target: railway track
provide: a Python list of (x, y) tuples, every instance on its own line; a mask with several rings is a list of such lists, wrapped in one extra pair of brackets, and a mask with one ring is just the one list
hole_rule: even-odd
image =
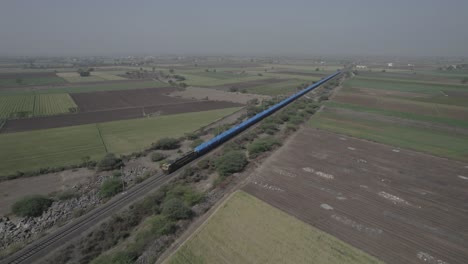
[(177, 172), (170, 174), (159, 173), (138, 185), (128, 191), (118, 195), (102, 206), (94, 209), (91, 212), (60, 228), (54, 232), (33, 242), (27, 246), (11, 255), (0, 261), (1, 264), (33, 263), (58, 248), (62, 246), (101, 221), (112, 215), (112, 214), (141, 198), (145, 194), (158, 188), (171, 179)]

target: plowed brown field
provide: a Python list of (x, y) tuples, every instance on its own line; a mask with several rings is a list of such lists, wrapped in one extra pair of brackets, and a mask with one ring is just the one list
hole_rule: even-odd
[(468, 263), (468, 164), (461, 163), (388, 146), (352, 138), (310, 128), (306, 128), (297, 133), (286, 145), (276, 152), (254, 172), (248, 185), (244, 186), (245, 191), (361, 249), (389, 263), (436, 263), (441, 264)]

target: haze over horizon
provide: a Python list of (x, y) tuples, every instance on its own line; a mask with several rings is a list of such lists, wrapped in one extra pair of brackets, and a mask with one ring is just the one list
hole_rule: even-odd
[(303, 54), (320, 55), (340, 54), (347, 55), (445, 56), (468, 56), (468, 1), (458, 0), (373, 1), (369, 0), (347, 1), (261, 1), (170, 1), (160, 2), (147, 0), (129, 1), (70, 1), (48, 0), (35, 1), (17, 0), (8, 0), (0, 2), (0, 56), (33, 55), (48, 55), (52, 56), (69, 55), (162, 54), (176, 53), (189, 54), (260, 54), (293, 55)]

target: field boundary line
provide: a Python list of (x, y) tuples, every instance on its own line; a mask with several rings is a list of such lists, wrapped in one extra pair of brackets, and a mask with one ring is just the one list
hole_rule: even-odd
[(104, 148), (106, 153), (108, 153), (107, 147), (102, 136), (99, 126), (99, 123), (96, 123), (96, 128), (98, 132), (99, 137)]

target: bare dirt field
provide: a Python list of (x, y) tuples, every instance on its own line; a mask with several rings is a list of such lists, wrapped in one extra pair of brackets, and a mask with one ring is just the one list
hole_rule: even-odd
[(47, 195), (51, 193), (66, 190), (86, 181), (88, 177), (94, 176), (95, 172), (85, 168), (80, 168), (80, 169), (64, 171), (56, 173), (50, 173), (35, 177), (23, 178), (0, 182), (0, 191), (1, 195), (0, 204), (0, 215), (4, 215), (10, 212), (11, 205), (24, 196), (36, 194)]
[(296, 133), (287, 144), (277, 151), (252, 174), (250, 181), (243, 189), (249, 193), (348, 243), (365, 251), (388, 263), (429, 263), (448, 264), (468, 262), (468, 190), (468, 163), (462, 163), (370, 142), (310, 128), (305, 128)]
[(197, 101), (195, 102), (180, 103), (164, 105), (159, 105), (144, 107), (138, 107), (99, 111), (91, 112), (85, 112), (73, 114), (51, 116), (23, 119), (10, 120), (6, 122), (2, 129), (1, 133), (6, 133), (44, 129), (70, 126), (97, 123), (120, 120), (139, 118), (149, 114), (154, 115), (164, 115), (191, 112), (196, 112), (241, 106), (242, 105), (230, 102), (214, 101)]
[(19, 72), (15, 73), (0, 73), (0, 79), (4, 79), (23, 78), (29, 78), (48, 77), (57, 77), (57, 75), (53, 72)]
[(127, 90), (80, 93), (70, 94), (82, 113), (85, 112), (123, 108), (140, 107), (147, 106), (164, 105), (178, 103), (192, 102), (195, 100), (189, 100), (181, 98), (177, 98), (168, 96), (169, 93), (176, 91), (175, 88), (168, 87), (166, 88), (155, 88), (143, 89)]
[(189, 99), (194, 100), (202, 100), (207, 98), (211, 101), (227, 101), (235, 103), (244, 104), (251, 100), (256, 98), (261, 101), (262, 100), (271, 98), (270, 96), (251, 94), (236, 92), (230, 92), (222, 91), (210, 88), (190, 87), (183, 91), (175, 91), (170, 95), (177, 98)]

